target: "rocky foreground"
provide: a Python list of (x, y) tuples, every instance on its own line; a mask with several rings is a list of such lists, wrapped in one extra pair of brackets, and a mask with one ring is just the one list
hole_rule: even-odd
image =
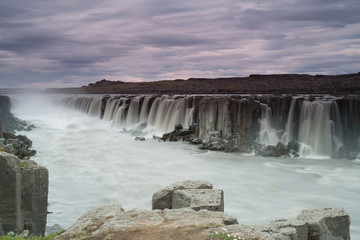
[(355, 74), (333, 75), (286, 74), (261, 75), (256, 74), (245, 77), (217, 78), (213, 79), (201, 78), (192, 78), (185, 80), (181, 79), (150, 82), (131, 82), (102, 80), (79, 88), (57, 89), (51, 89), (52, 92), (72, 93), (111, 94), (330, 94), (334, 95), (355, 94), (360, 94), (360, 72)]
[(146, 210), (136, 209), (125, 211), (121, 205), (115, 205), (100, 207), (90, 211), (84, 215), (64, 233), (56, 238), (61, 240), (80, 239), (146, 239), (150, 240), (161, 239), (196, 239), (200, 240), (213, 239), (231, 239), (223, 237), (229, 236), (233, 239), (239, 239), (256, 240), (261, 239), (276, 240), (304, 240), (308, 239), (329, 240), (350, 239), (349, 229), (350, 217), (343, 209), (322, 209), (306, 210), (294, 219), (277, 219), (267, 224), (250, 226), (239, 224), (236, 219), (223, 213), (223, 198), (222, 190), (212, 189), (212, 184), (202, 181), (186, 181), (176, 183), (154, 193), (152, 201), (154, 210)]

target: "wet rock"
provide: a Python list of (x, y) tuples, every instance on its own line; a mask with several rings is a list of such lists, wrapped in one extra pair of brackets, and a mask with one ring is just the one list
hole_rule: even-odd
[(140, 137), (138, 136), (134, 138), (136, 139), (134, 140), (139, 141), (145, 141), (145, 137)]
[(300, 148), (300, 143), (297, 142), (293, 140), (291, 141), (287, 144), (287, 148), (289, 151), (292, 150), (296, 152), (299, 152)]
[(180, 124), (176, 124), (175, 127), (175, 131), (177, 131), (183, 129), (183, 126)]
[(293, 148), (297, 149), (297, 145), (294, 141), (294, 143), (288, 143), (291, 144), (287, 146), (280, 142), (278, 142), (276, 146), (270, 145), (264, 146), (266, 147), (258, 148), (256, 150), (256, 154), (265, 157), (274, 157), (289, 156), (293, 156), (297, 157), (299, 156), (298, 154)]
[(152, 209), (167, 209), (165, 208), (171, 209), (172, 207), (172, 196), (174, 191), (180, 189), (211, 189), (213, 188), (212, 184), (204, 181), (195, 181), (185, 180), (187, 181), (178, 182), (159, 190), (153, 194), (152, 201)]
[(186, 189), (184, 190), (175, 190), (172, 195), (172, 209), (184, 208), (189, 207), (197, 211), (203, 209), (213, 211), (217, 211), (224, 212), (224, 198), (222, 190), (210, 189)]
[(189, 141), (195, 136), (194, 133), (194, 128), (196, 128), (191, 126), (187, 129), (184, 129), (182, 125), (181, 124), (177, 124), (174, 128), (174, 131), (167, 133), (163, 134), (161, 140), (165, 141), (169, 140), (170, 141)]

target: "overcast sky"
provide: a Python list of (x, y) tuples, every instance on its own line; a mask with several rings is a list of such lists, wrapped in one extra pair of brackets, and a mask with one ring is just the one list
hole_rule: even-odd
[(253, 1), (237, 0), (184, 0), (180, 1), (162, 0), (53, 0), (49, 1), (31, 0), (0, 0), (0, 88), (9, 87), (77, 87), (103, 79), (129, 81), (144, 81), (196, 77), (211, 77), (246, 76), (250, 74), (291, 73), (329, 74), (355, 73), (360, 71), (360, 0), (257, 0)]

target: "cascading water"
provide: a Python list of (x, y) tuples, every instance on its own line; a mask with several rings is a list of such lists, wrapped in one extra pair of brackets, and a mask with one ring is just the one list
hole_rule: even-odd
[[(141, 131), (145, 128), (147, 132), (161, 133), (173, 131), (175, 124), (181, 124), (186, 128), (199, 119), (200, 137), (209, 140), (208, 132), (217, 130), (222, 138), (227, 139), (232, 135), (239, 138), (239, 142), (249, 143), (254, 140), (265, 145), (276, 145), (279, 141), (286, 145), (291, 141), (299, 142), (301, 146), (299, 153), (306, 156), (311, 155), (331, 156), (335, 153), (343, 151), (345, 130), (342, 125), (344, 117), (340, 113), (336, 98), (323, 97), (295, 96), (291, 99), (284, 97), (261, 97), (254, 101), (252, 96), (241, 96), (230, 101), (225, 97), (214, 98), (208, 102), (197, 101), (194, 105), (194, 98), (186, 96), (168, 97), (136, 96), (109, 97), (105, 102), (100, 96), (75, 96), (66, 97), (59, 101), (68, 108), (72, 108), (92, 116), (101, 117), (103, 114), (103, 120), (111, 122), (114, 128), (138, 129), (141, 124)], [(359, 151), (357, 145), (359, 135), (353, 134), (355, 139), (354, 147), (348, 151)], [(347, 125), (357, 128), (356, 118), (349, 116), (347, 120), (356, 119)], [(242, 103), (240, 107), (232, 108), (227, 106), (235, 101)], [(259, 127), (257, 131), (255, 126), (250, 128), (251, 122), (258, 121)], [(355, 112), (353, 100), (351, 100), (351, 112)], [(258, 136), (253, 140), (245, 138), (256, 134)], [(234, 113), (232, 109), (239, 109), (235, 118), (233, 117)], [(256, 106), (259, 106), (260, 114), (256, 114)], [(248, 123), (241, 123), (244, 119)], [(353, 131), (360, 131), (359, 128)]]
[(272, 127), (272, 113), (270, 108), (265, 104), (260, 104), (262, 113), (261, 115), (260, 126), (260, 130), (258, 140), (259, 143), (266, 145), (276, 145), (279, 141), (278, 132), (279, 131)]

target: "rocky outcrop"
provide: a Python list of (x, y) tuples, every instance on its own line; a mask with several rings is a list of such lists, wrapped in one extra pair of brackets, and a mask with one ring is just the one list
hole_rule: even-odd
[[(11, 131), (20, 130), (30, 130), (35, 126), (31, 125), (30, 125), (26, 122), (15, 117), (11, 112), (11, 102), (9, 97), (0, 95), (0, 126), (1, 124), (3, 130)], [(1, 126), (0, 129), (1, 131)]]
[(280, 219), (272, 221), (268, 224), (260, 225), (253, 225), (249, 226), (240, 224), (211, 229), (204, 232), (207, 234), (213, 234), (217, 232), (223, 232), (232, 236), (243, 236), (247, 237), (251, 236), (255, 239), (282, 240), (344, 240), (350, 240), (350, 234), (349, 230), (350, 224), (350, 216), (342, 209), (325, 208), (325, 209), (304, 210), (301, 214), (294, 219)]
[(196, 181), (187, 180), (179, 182), (178, 182), (159, 190), (153, 194), (152, 201), (152, 209), (171, 209), (173, 208), (172, 203), (173, 205), (173, 195), (176, 190), (187, 189), (211, 189), (213, 188), (212, 184), (204, 181)]
[(196, 232), (196, 235), (203, 236), (202, 230), (212, 227), (225, 225), (228, 223), (236, 223), (235, 219), (223, 213), (205, 210), (197, 211), (188, 208), (176, 209), (154, 210), (145, 210), (135, 209), (128, 211), (124, 211), (120, 205), (113, 205), (95, 209), (84, 215), (72, 226), (64, 233), (57, 238), (60, 239), (149, 239), (182, 239), (197, 239), (187, 232)]
[(136, 209), (125, 211), (120, 204), (96, 208), (85, 214), (64, 233), (56, 238), (61, 240), (80, 239), (147, 239), (151, 240), (160, 239), (196, 239), (200, 240), (219, 239), (231, 239), (252, 239), (285, 240), (350, 240), (350, 216), (342, 209), (334, 209), (330, 208), (322, 209), (304, 210), (296, 219), (278, 219), (263, 225), (243, 225), (238, 223), (237, 219), (218, 211), (210, 211), (206, 209), (196, 211), (180, 200), (185, 208), (170, 209), (169, 204), (176, 205), (180, 195), (185, 195), (191, 205), (192, 199), (199, 199), (197, 194), (204, 195), (216, 203), (218, 196), (208, 193), (214, 193), (211, 184), (203, 181), (182, 181), (174, 184), (154, 193), (155, 203), (164, 209), (146, 210)]
[(24, 135), (16, 135), (11, 132), (5, 131), (4, 130), (2, 140), (0, 143), (0, 151), (4, 151), (8, 153), (16, 155), (18, 158), (23, 159), (28, 159), (36, 154), (36, 150), (31, 149), (32, 145), (32, 141), (27, 137)]
[(45, 231), (47, 212), (48, 178), (48, 171), (45, 167), (39, 166), (33, 161), (22, 161), (15, 156), (4, 152), (0, 152), (0, 221), (2, 224), (3, 230), (5, 233), (9, 231), (21, 232), (25, 229), (30, 231), (31, 234), (41, 236), (39, 235), (44, 235)]

